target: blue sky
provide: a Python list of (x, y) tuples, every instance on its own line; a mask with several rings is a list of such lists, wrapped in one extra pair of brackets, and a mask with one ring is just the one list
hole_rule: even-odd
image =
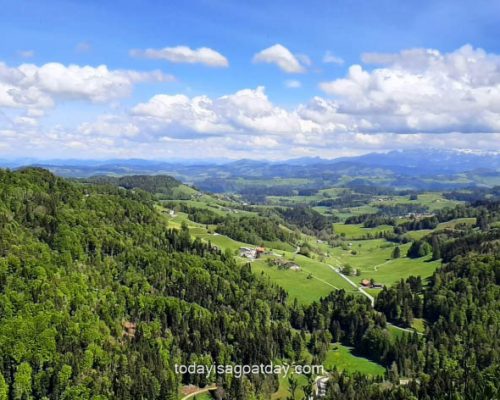
[[(0, 156), (39, 156), (124, 157), (133, 156), (163, 158), (175, 155), (186, 158), (212, 156), (285, 158), (300, 155), (320, 155), (329, 157), (409, 146), (433, 145), (496, 150), (499, 113), (496, 94), (484, 99), (484, 87), (495, 93), (499, 86), (500, 22), (500, 2), (490, 1), (178, 1), (17, 1), (3, 1), (0, 17), (0, 60), (6, 72), (0, 74), (0, 146)], [(466, 103), (451, 105), (436, 114), (429, 95), (446, 102), (446, 84), (456, 88), (463, 83), (470, 85), (459, 89), (454, 98), (473, 92), (474, 104), (467, 119), (463, 116)], [(172, 61), (181, 45), (193, 52), (206, 47), (221, 57), (217, 66), (210, 66), (195, 53), (190, 62)], [(51, 63), (81, 68), (105, 65), (111, 76), (103, 78), (99, 71), (72, 71), (62, 83), (62, 71), (43, 67)], [(153, 70), (164, 76), (130, 77), (133, 71), (148, 74)], [(427, 89), (410, 100), (410, 93), (426, 85)], [(486, 71), (489, 75), (486, 83), (477, 81)], [(20, 71), (27, 79), (11, 78)], [(147, 56), (146, 49), (157, 51), (156, 56)], [(205, 147), (205, 152), (192, 151), (195, 146)], [(415, 83), (414, 78), (423, 76), (425, 82)], [(162, 48), (171, 49), (166, 60)], [(200, 96), (209, 100), (210, 104), (196, 100)], [(108, 79), (118, 79), (108, 87)], [(472, 119), (479, 109), (482, 116)], [(277, 63), (285, 55), (284, 65)], [(22, 64), (35, 65), (27, 69)]]

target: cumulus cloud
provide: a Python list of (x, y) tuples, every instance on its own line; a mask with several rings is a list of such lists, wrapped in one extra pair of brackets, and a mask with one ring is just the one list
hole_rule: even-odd
[(300, 130), (300, 119), (294, 114), (272, 104), (268, 98), (263, 87), (259, 87), (255, 89), (245, 89), (232, 94), (213, 99), (206, 96), (199, 96), (191, 98), (184, 95), (156, 95), (147, 102), (138, 104), (131, 111), (137, 123), (156, 132), (179, 136), (185, 136), (187, 132), (202, 134), (259, 133), (285, 134), (295, 130)]
[(358, 65), (351, 66), (346, 77), (328, 82), (321, 82), (320, 88), (337, 99), (338, 112), (351, 115), (353, 119), (368, 121), (371, 127), (366, 127), (365, 132), (395, 132), (399, 133), (420, 132), (425, 133), (466, 132), (498, 132), (500, 128), (500, 57), (469, 46), (465, 46), (453, 52), (443, 54), (436, 50), (421, 49), (409, 50), (394, 54), (364, 54), (363, 61), (380, 64), (384, 66), (369, 71)]
[(138, 136), (140, 133), (139, 127), (131, 122), (123, 119), (118, 116), (106, 114), (98, 117), (95, 121), (82, 123), (78, 128), (78, 132), (87, 137), (95, 136), (96, 137), (104, 136), (115, 137), (125, 137), (129, 138)]
[(141, 72), (130, 70), (110, 70), (104, 65), (96, 67), (72, 65), (66, 66), (59, 63), (50, 63), (39, 66), (32, 64), (23, 64), (17, 67), (10, 67), (0, 62), (0, 107), (35, 109), (43, 109), (52, 107), (57, 99), (69, 99), (86, 100), (96, 103), (107, 102), (128, 96), (136, 83), (145, 82), (163, 82), (172, 80), (173, 76), (165, 75), (161, 71)]
[[(306, 69), (299, 60), (299, 57), (303, 62), (306, 56), (302, 55), (297, 56), (291, 53), (287, 48), (280, 44), (276, 44), (259, 52), (254, 55), (253, 60), (254, 63), (266, 63), (275, 64), (282, 70), (287, 73), (302, 73), (306, 71)], [(308, 57), (305, 63), (310, 62)]]
[(186, 46), (177, 46), (175, 47), (167, 47), (160, 49), (152, 49), (152, 48), (144, 50), (136, 49), (130, 51), (130, 55), (134, 57), (141, 57), (153, 59), (160, 59), (169, 61), (175, 63), (185, 63), (194, 64), (198, 63), (206, 65), (210, 67), (228, 67), (229, 65), (227, 58), (220, 53), (210, 48), (204, 47), (196, 49), (192, 49)]
[[(116, 110), (72, 128), (46, 127), (36, 121), (59, 99), (85, 99), (93, 103), (109, 101), (127, 94), (135, 83), (147, 80), (165, 80), (163, 75), (87, 67), (38, 67), (28, 64), (13, 69), (0, 63), (0, 138), (4, 149), (40, 152), (51, 148), (64, 149), (71, 155), (97, 151), (104, 156), (141, 157), (206, 157), (208, 153), (213, 156), (284, 158), (303, 155), (331, 156), (401, 148), (469, 148), (479, 150), (499, 150), (500, 136), (500, 57), (466, 46), (451, 53), (442, 53), (435, 50), (409, 50), (394, 54), (364, 54), (364, 61), (377, 64), (375, 69), (353, 64), (343, 78), (321, 83), (320, 87), (328, 96), (317, 96), (297, 106), (286, 108), (273, 103), (269, 98), (264, 87), (248, 88), (217, 97), (160, 93), (127, 109)], [(15, 111), (2, 114), (6, 109)]]

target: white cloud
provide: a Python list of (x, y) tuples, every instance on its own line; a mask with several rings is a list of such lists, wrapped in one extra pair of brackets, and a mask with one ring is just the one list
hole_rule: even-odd
[(131, 122), (122, 119), (114, 115), (100, 115), (96, 121), (82, 123), (78, 128), (78, 132), (85, 136), (89, 137), (93, 136), (97, 137), (101, 136), (116, 137), (125, 137), (129, 138), (139, 135), (140, 131), (139, 127)]
[(128, 96), (136, 83), (151, 81), (152, 82), (162, 82), (172, 80), (173, 76), (165, 75), (161, 71), (141, 72), (130, 70), (110, 70), (104, 65), (96, 67), (72, 65), (66, 66), (59, 63), (50, 63), (39, 66), (32, 64), (23, 64), (17, 67), (8, 67), (5, 63), (0, 63), (0, 107), (6, 107), (32, 109), (44, 109), (52, 107), (57, 100), (68, 99), (86, 100), (96, 103), (107, 102)]
[(344, 64), (344, 60), (341, 58), (335, 55), (329, 51), (327, 51), (324, 56), (323, 58), (323, 62), (326, 63), (330, 63), (340, 65)]
[(279, 146), (279, 142), (275, 139), (271, 137), (265, 136), (255, 136), (250, 140), (250, 144), (254, 146), (258, 146), (259, 148), (263, 147), (268, 148), (274, 148)]
[(73, 127), (47, 127), (37, 121), (47, 110), (61, 100), (79, 98), (93, 103), (108, 102), (128, 94), (135, 83), (147, 80), (167, 80), (160, 72), (144, 73), (133, 71), (110, 70), (106, 67), (84, 67), (47, 64), (39, 67), (29, 64), (13, 68), (0, 63), (0, 135), (3, 148), (24, 153), (23, 155), (47, 154), (55, 148), (63, 154), (111, 157), (200, 157), (215, 156), (277, 158), (304, 155), (334, 156), (400, 148), (466, 148), (478, 150), (500, 150), (500, 57), (467, 46), (450, 53), (441, 53), (434, 50), (411, 50), (389, 55), (364, 55), (365, 61), (384, 63), (377, 68), (367, 69), (360, 65), (351, 65), (345, 77), (321, 84), (321, 88), (332, 97), (316, 97), (295, 107), (286, 108), (272, 103), (263, 87), (249, 88), (217, 97), (159, 93), (127, 110), (119, 109)]
[(206, 65), (210, 67), (228, 67), (229, 63), (226, 57), (211, 48), (203, 47), (196, 49), (192, 49), (186, 46), (179, 46), (175, 47), (167, 47), (160, 49), (149, 49), (143, 50), (135, 49), (130, 51), (130, 55), (134, 57), (141, 57), (153, 59), (161, 59), (176, 63), (188, 63), (193, 64), (198, 63)]
[(254, 90), (246, 89), (214, 99), (204, 96), (190, 98), (184, 95), (156, 95), (147, 102), (139, 104), (132, 109), (132, 114), (138, 123), (150, 130), (162, 134), (178, 136), (184, 136), (188, 133), (205, 134), (243, 134), (255, 132), (277, 134), (284, 134), (295, 129), (300, 129), (300, 121), (296, 115), (272, 104), (268, 98), (263, 87), (259, 87)]
[(285, 85), (287, 88), (294, 89), (299, 88), (302, 86), (300, 81), (298, 80), (287, 80), (285, 81)]
[[(298, 58), (293, 54), (285, 47), (280, 44), (276, 44), (272, 46), (261, 51), (254, 55), (253, 60), (254, 63), (267, 63), (276, 64), (279, 68), (285, 72), (290, 73), (302, 73), (306, 71), (305, 67), (300, 63)], [(304, 61), (304, 55), (298, 57), (301, 57)]]
[(421, 49), (407, 50), (397, 54), (364, 54), (363, 61), (386, 65), (368, 72), (359, 65), (350, 66), (347, 77), (320, 84), (320, 88), (327, 93), (336, 97), (338, 105), (338, 112), (349, 115), (357, 121), (364, 120), (369, 121), (371, 127), (364, 132), (393, 132), (404, 133), (413, 132), (434, 133), (457, 132), (498, 132), (500, 128), (500, 57), (469, 46), (465, 46), (453, 52), (443, 54), (436, 50)]
[(35, 118), (24, 116), (18, 116), (13, 121), (15, 125), (22, 127), (36, 127), (38, 124), (38, 120)]

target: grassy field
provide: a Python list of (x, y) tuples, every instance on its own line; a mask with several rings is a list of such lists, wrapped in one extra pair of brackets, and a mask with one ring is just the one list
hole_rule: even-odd
[(356, 356), (352, 354), (352, 349), (337, 343), (338, 344), (333, 344), (327, 354), (324, 365), (327, 370), (331, 370), (335, 367), (339, 370), (350, 372), (360, 372), (364, 374), (375, 376), (380, 376), (384, 374), (385, 368), (378, 364), (365, 358)]
[(374, 214), (378, 212), (377, 208), (370, 205), (362, 205), (364, 206), (346, 208), (340, 209), (335, 209), (334, 211), (334, 215), (338, 217), (342, 221), (351, 216), (366, 214)]
[(404, 335), (406, 335), (411, 334), (403, 330), (399, 329), (393, 325), (387, 325), (387, 329), (391, 335), (392, 338), (394, 339), (402, 337)]
[(343, 289), (349, 292), (355, 292), (353, 287), (340, 277), (325, 264), (300, 255), (291, 258), (289, 253), (287, 259), (294, 259), (294, 262), (301, 267), (301, 271), (294, 271), (286, 269), (279, 269), (275, 266), (269, 266), (265, 258), (255, 261), (251, 264), (253, 273), (263, 274), (267, 276), (274, 282), (285, 289), (289, 294), (290, 300), (297, 298), (302, 304), (307, 304), (326, 296), (332, 291), (338, 289)]
[(172, 197), (175, 198), (188, 198), (197, 195), (199, 192), (191, 187), (183, 184), (173, 189)]
[(334, 223), (334, 230), (336, 234), (344, 236), (347, 239), (353, 239), (351, 240), (359, 239), (363, 238), (363, 236), (368, 234), (375, 235), (385, 231), (392, 231), (394, 227), (387, 225), (381, 225), (374, 228), (365, 228), (360, 224), (350, 224), (346, 225), (341, 223)]
[(213, 398), (210, 394), (206, 393), (204, 393), (199, 395), (190, 398), (190, 400), (213, 400)]
[(259, 274), (263, 274), (268, 277), (273, 282), (284, 288), (288, 293), (291, 299), (297, 298), (302, 304), (308, 304), (320, 298), (328, 295), (335, 288), (316, 279), (307, 279), (308, 273), (301, 271), (280, 270), (276, 267), (269, 267), (265, 261), (259, 261), (252, 262), (252, 272)]
[(403, 235), (412, 240), (419, 240), (423, 238), (425, 236), (432, 232), (433, 231), (429, 229), (425, 229), (423, 230), (413, 231), (409, 231)]
[(410, 242), (400, 246), (402, 257), (397, 259), (392, 259), (391, 254), (395, 245), (387, 242), (383, 239), (375, 239), (371, 240), (355, 241), (349, 250), (344, 250), (340, 248), (335, 248), (328, 259), (335, 267), (344, 266), (348, 264), (361, 271), (360, 276), (350, 277), (355, 283), (359, 283), (363, 279), (373, 279), (378, 283), (389, 285), (393, 284), (401, 279), (405, 279), (411, 275), (415, 276), (419, 275), (424, 278), (430, 276), (440, 264), (440, 261), (430, 261), (430, 256), (416, 259), (412, 259), (405, 257), (407, 251), (410, 246)]
[(433, 211), (447, 207), (455, 207), (455, 205), (462, 203), (460, 202), (444, 198), (440, 192), (427, 192), (418, 195), (418, 200), (410, 200), (408, 196), (380, 196), (384, 198), (382, 201), (376, 201), (369, 204), (373, 206), (380, 205), (410, 204), (413, 204), (428, 207), (430, 211)]
[(357, 278), (360, 280), (365, 279), (374, 279), (376, 283), (381, 283), (387, 285), (393, 284), (401, 279), (405, 279), (412, 275), (424, 278), (430, 277), (432, 275), (436, 268), (440, 266), (440, 261), (430, 261), (430, 257), (424, 257), (419, 259), (399, 258), (401, 259), (392, 260), (381, 266), (375, 271), (362, 271), (361, 275)]
[(455, 228), (456, 225), (460, 224), (464, 224), (472, 226), (476, 223), (476, 218), (460, 218), (442, 223), (439, 224), (436, 228), (436, 230), (442, 230), (450, 228)]
[[(418, 200), (410, 200), (408, 196), (373, 196), (371, 200), (367, 202), (367, 204), (356, 207), (350, 207), (339, 209), (333, 209), (329, 207), (319, 206), (313, 208), (322, 214), (326, 215), (333, 214), (342, 221), (351, 216), (363, 214), (373, 214), (379, 211), (378, 206), (385, 205), (408, 204), (420, 205), (428, 208), (430, 212), (447, 207), (454, 207), (461, 202), (444, 198), (440, 192), (427, 192), (418, 195)], [(293, 196), (285, 197), (269, 196), (270, 203), (275, 204), (291, 205), (298, 204), (310, 204), (325, 199), (327, 195), (334, 199), (343, 189), (333, 188), (321, 190), (316, 194), (312, 196)]]
[[(352, 239), (351, 246), (344, 248), (339, 247), (333, 248), (325, 244), (314, 244), (318, 249), (328, 256), (320, 257), (313, 259), (294, 253), (291, 245), (275, 243), (266, 243), (267, 248), (272, 248), (286, 259), (295, 262), (301, 267), (301, 271), (292, 271), (269, 266), (263, 258), (252, 263), (252, 268), (255, 273), (264, 274), (273, 282), (284, 288), (289, 294), (290, 300), (297, 298), (301, 303), (308, 304), (329, 294), (332, 290), (343, 289), (352, 293), (358, 293), (352, 286), (333, 271), (329, 266), (339, 267), (348, 264), (361, 271), (361, 275), (350, 277), (357, 284), (363, 279), (373, 279), (378, 283), (389, 285), (413, 275), (420, 275), (424, 278), (430, 276), (436, 268), (440, 265), (439, 261), (432, 262), (428, 258), (411, 259), (404, 257), (410, 244), (400, 245), (402, 257), (398, 259), (392, 259), (391, 254), (395, 245), (382, 239), (358, 240)], [(207, 231), (207, 226), (190, 221), (185, 213), (177, 213), (175, 217), (169, 217), (169, 227), (180, 228), (183, 222), (187, 224), (191, 234), (224, 250), (228, 249), (234, 253), (241, 247), (251, 247), (255, 245), (237, 241), (223, 235), (218, 235), (213, 233), (214, 226)], [(338, 227), (343, 228), (350, 234), (355, 235), (367, 231), (359, 225), (352, 225), (334, 224)], [(368, 231), (375, 232), (388, 228), (383, 226)], [(373, 291), (372, 295), (377, 295), (379, 291)], [(454, 222), (471, 222), (457, 220)], [(248, 262), (244, 258), (241, 262)], [(313, 238), (308, 239), (313, 242)]]
[[(461, 218), (441, 223), (434, 229), (437, 231), (452, 228), (459, 224), (464, 224), (472, 226), (476, 223), (476, 218)], [(413, 240), (418, 240), (431, 233), (434, 230), (427, 229), (422, 230), (405, 232), (405, 236)]]
[(424, 333), (425, 331), (425, 320), (420, 318), (414, 318), (412, 325), (412, 329), (413, 327), (417, 332)]
[[(287, 243), (265, 242), (266, 249), (273, 249), (273, 253), (251, 262), (251, 268), (254, 273), (265, 277), (288, 292), (290, 301), (296, 299), (303, 304), (308, 304), (326, 296), (334, 290), (342, 289), (352, 294), (361, 295), (359, 291), (331, 269), (344, 266), (348, 264), (360, 271), (359, 276), (350, 276), (351, 281), (358, 285), (362, 279), (373, 279), (378, 283), (388, 286), (411, 275), (428, 278), (440, 264), (440, 261), (431, 261), (429, 256), (416, 259), (407, 258), (406, 255), (411, 243), (399, 245), (402, 257), (392, 260), (392, 252), (397, 244), (381, 239), (362, 239), (366, 234), (376, 235), (381, 232), (394, 230), (392, 226), (384, 225), (373, 228), (363, 228), (362, 224), (348, 225), (334, 223), (335, 233), (345, 238), (341, 246), (333, 247), (327, 243), (319, 241), (314, 237), (302, 234), (298, 244), (307, 241), (313, 249), (312, 259), (295, 253), (295, 246)], [(239, 247), (255, 247), (256, 244), (249, 244), (240, 242), (223, 235), (214, 234), (216, 226), (200, 224), (190, 221), (187, 214), (179, 212), (173, 217), (163, 210), (162, 214), (170, 227), (180, 228), (183, 223), (187, 224), (191, 235), (237, 255)], [(351, 349), (340, 344), (333, 344), (327, 353), (324, 365), (328, 371), (334, 368), (351, 372), (360, 372), (367, 375), (380, 376), (384, 374), (386, 368), (365, 358), (354, 355)], [(377, 212), (376, 204), (418, 204), (426, 206), (431, 210), (454, 205), (458, 203), (444, 199), (440, 193), (425, 193), (418, 196), (418, 200), (413, 201), (407, 196), (384, 196), (383, 201), (374, 201), (364, 206), (342, 210), (340, 216), (344, 218), (350, 215)], [(208, 209), (219, 215), (231, 215), (256, 214), (263, 206), (256, 207), (253, 211), (237, 210), (238, 202), (232, 203), (230, 198), (203, 195), (192, 200), (182, 200), (184, 204), (194, 207)], [(327, 189), (307, 198), (303, 196), (291, 196), (286, 200), (293, 204), (302, 203), (313, 198), (324, 198), (328, 195), (333, 197), (338, 194), (338, 189)], [(268, 265), (268, 258), (282, 258), (293, 262), (300, 266), (299, 272)], [(279, 390), (271, 397), (275, 400), (285, 400), (289, 395), (287, 379), (281, 377)], [(466, 217), (438, 225), (437, 230), (451, 228), (460, 223), (474, 225), (475, 219)], [(409, 231), (406, 236), (413, 240), (420, 239), (432, 230)], [(420, 332), (425, 332), (425, 321), (416, 318), (413, 323), (413, 328)], [(406, 334), (405, 332), (392, 326), (387, 327), (393, 338)], [(316, 207), (322, 213), (328, 214), (333, 211), (328, 207)], [(368, 289), (369, 294), (376, 296), (380, 293), (380, 289)], [(237, 256), (236, 259), (242, 264), (250, 261)], [(200, 400), (210, 399), (209, 394), (196, 397)], [(270, 199), (274, 202), (283, 204), (283, 198)], [(306, 377), (299, 377), (303, 385)], [(339, 214), (333, 210), (334, 216)]]
[[(288, 377), (280, 376), (279, 379), (279, 387), (278, 391), (271, 395), (271, 400), (286, 400), (289, 398), (290, 394), (289, 388)], [(299, 384), (296, 393), (296, 398), (303, 398), (304, 394), (303, 390), (301, 389), (307, 382), (307, 378), (301, 375), (297, 375), (297, 379)]]
[[(323, 364), (326, 371), (330, 371), (335, 368), (340, 371), (346, 371), (351, 373), (358, 372), (373, 376), (383, 376), (385, 372), (385, 368), (378, 364), (363, 357), (356, 356), (352, 353), (352, 349), (339, 343), (332, 344), (327, 354)], [(290, 396), (288, 379), (283, 376), (279, 378), (279, 390), (272, 395), (272, 400), (286, 400)], [(297, 375), (299, 383), (299, 388), (307, 382), (305, 376)], [(300, 396), (303, 392), (299, 389), (296, 394)]]
[(276, 242), (264, 241), (264, 244), (266, 248), (275, 250), (279, 252), (280, 251), (294, 252), (294, 247), (288, 243), (282, 242)]
[(170, 201), (171, 203), (178, 204), (182, 204), (192, 208), (205, 209), (209, 210), (220, 216), (225, 216), (229, 214), (252, 215), (256, 215), (256, 212), (248, 211), (239, 209), (240, 205), (236, 203), (233, 203), (210, 196), (206, 195), (203, 195), (195, 200), (180, 200)]
[[(344, 288), (346, 291), (355, 292), (352, 287), (345, 280), (340, 277), (325, 263), (294, 253), (289, 245), (284, 247), (288, 250), (275, 250), (278, 254), (282, 254), (286, 259), (291, 260), (296, 263), (301, 267), (301, 271), (280, 270), (276, 267), (271, 267), (266, 263), (265, 259), (257, 260), (252, 263), (252, 268), (255, 273), (263, 273), (267, 276), (275, 283), (284, 288), (289, 294), (291, 300), (296, 298), (302, 303), (310, 303), (327, 295), (333, 290)], [(223, 235), (219, 235), (207, 232), (206, 226), (189, 220), (186, 213), (177, 213), (175, 217), (167, 217), (169, 226), (175, 228), (179, 229), (183, 222), (187, 224), (192, 236), (200, 238), (207, 242), (209, 242), (223, 250), (229, 249), (233, 253), (241, 247), (254, 247), (254, 245), (237, 241)], [(276, 249), (276, 243), (269, 243), (269, 247)], [(243, 262), (248, 262), (244, 259), (239, 259)]]

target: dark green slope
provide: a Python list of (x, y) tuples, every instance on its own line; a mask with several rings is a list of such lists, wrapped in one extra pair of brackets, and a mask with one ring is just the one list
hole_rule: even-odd
[[(15, 173), (0, 171), (0, 372), (13, 399), (42, 398), (84, 399), (89, 398), (154, 399), (176, 398), (178, 379), (172, 372), (174, 362), (203, 361), (262, 363), (283, 355), (290, 339), (290, 328), (283, 304), (286, 298), (282, 291), (269, 287), (250, 274), (248, 268), (238, 268), (229, 257), (198, 241), (192, 241), (187, 231), (168, 230), (145, 193), (139, 194), (103, 186), (87, 186), (71, 183), (40, 170), (26, 170)], [(196, 376), (190, 382), (201, 383)]]

